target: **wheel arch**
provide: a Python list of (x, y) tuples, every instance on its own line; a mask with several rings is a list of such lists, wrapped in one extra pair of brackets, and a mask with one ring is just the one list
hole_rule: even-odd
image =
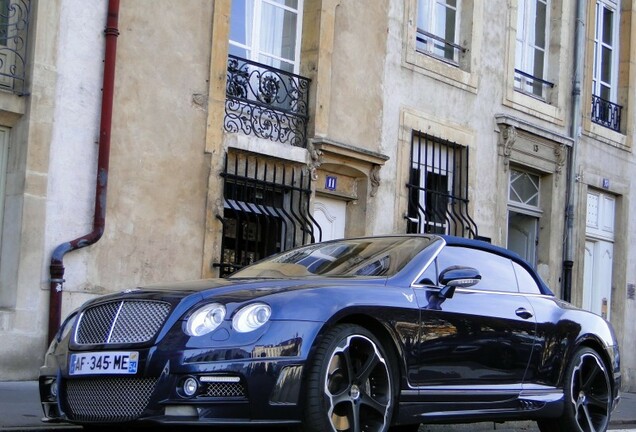
[(570, 354), (569, 359), (571, 362), (572, 357), (577, 350), (582, 347), (587, 347), (594, 350), (598, 354), (602, 360), (608, 372), (610, 379), (609, 381), (613, 391), (615, 390), (615, 383), (613, 377), (614, 370), (613, 363), (613, 359), (611, 359), (603, 343), (592, 335), (587, 335), (583, 337)]
[(591, 334), (587, 334), (581, 336), (571, 347), (568, 351), (565, 357), (566, 359), (561, 370), (559, 378), (559, 386), (564, 386), (566, 377), (565, 378), (567, 365), (569, 365), (575, 354), (580, 348), (586, 347), (595, 351), (600, 357), (605, 367), (610, 375), (610, 383), (613, 391), (615, 385), (614, 380), (611, 379), (613, 372), (613, 364), (603, 342)]

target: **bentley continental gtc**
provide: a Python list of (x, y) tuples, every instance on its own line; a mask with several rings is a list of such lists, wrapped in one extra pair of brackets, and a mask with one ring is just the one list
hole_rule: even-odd
[(415, 431), (420, 423), (536, 420), (541, 431), (605, 431), (619, 396), (621, 378), (618, 345), (611, 325), (600, 317), (556, 298), (532, 267), (512, 252), (480, 241), (438, 235), (397, 235), (329, 241), (289, 250), (246, 267), (226, 278), (147, 286), (90, 300), (63, 322), (48, 351), (39, 378), (42, 405), (47, 419), (81, 424), (86, 428), (155, 425), (255, 426), (268, 424), (306, 432)]

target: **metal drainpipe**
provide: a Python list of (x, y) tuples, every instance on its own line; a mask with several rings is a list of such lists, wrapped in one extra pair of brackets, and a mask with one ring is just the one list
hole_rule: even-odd
[(574, 264), (574, 239), (576, 215), (578, 200), (577, 185), (578, 181), (577, 166), (577, 153), (579, 141), (581, 113), (581, 85), (584, 63), (584, 40), (585, 0), (577, 0), (576, 5), (575, 43), (574, 58), (574, 71), (572, 95), (571, 128), (570, 132), (573, 142), (569, 158), (565, 239), (563, 270), (563, 283), (562, 298), (567, 301), (571, 301), (572, 283), (572, 271)]
[(54, 337), (61, 322), (62, 288), (64, 281), (64, 270), (63, 259), (66, 253), (94, 244), (100, 239), (104, 231), (105, 223), (107, 190), (111, 133), (116, 51), (117, 38), (119, 34), (118, 26), (119, 0), (109, 0), (106, 26), (105, 31), (105, 46), (104, 67), (100, 124), (100, 135), (98, 149), (97, 171), (93, 228), (91, 232), (83, 236), (57, 246), (52, 255), (50, 266), (50, 295), (48, 333), (49, 344)]

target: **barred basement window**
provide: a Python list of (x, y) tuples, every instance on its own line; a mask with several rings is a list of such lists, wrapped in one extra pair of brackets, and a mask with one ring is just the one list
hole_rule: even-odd
[(468, 148), (447, 140), (437, 138), (420, 132), (412, 134), (411, 153), (410, 179), (407, 185), (409, 198), (407, 220), (407, 233), (426, 233), (449, 234), (466, 237), (478, 237), (477, 226), (468, 213)]
[(290, 164), (276, 159), (244, 152), (231, 152), (226, 155), (225, 168), (221, 175), (224, 179), (224, 213), (216, 217), (223, 223), (222, 250), (221, 262), (215, 264), (220, 270), (220, 276), (224, 277), (245, 266), (270, 255), (290, 249), (294, 247), (321, 240), (319, 227), (309, 210), (311, 191), (310, 184), (311, 178), (306, 167)]

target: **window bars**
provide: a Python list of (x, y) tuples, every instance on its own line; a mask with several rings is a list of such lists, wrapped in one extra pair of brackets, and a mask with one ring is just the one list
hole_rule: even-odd
[(222, 215), (217, 215), (223, 226), (223, 233), (221, 245), (221, 262), (213, 265), (220, 268), (220, 277), (226, 276), (243, 267), (267, 256), (298, 246), (322, 240), (321, 231), (309, 208), (311, 193), (311, 177), (306, 167), (290, 165), (279, 160), (245, 152), (231, 152), (226, 154), (225, 167), (221, 175), (224, 180), (224, 210)]
[(254, 135), (258, 137), (299, 147), (306, 147), (308, 112), (309, 79), (275, 68), (231, 55), (229, 55), (227, 65), (227, 77), (224, 127), (227, 132), (241, 132), (247, 135)]
[(31, 0), (0, 0), (0, 89), (8, 90), (21, 96), (26, 94), (26, 83), (25, 83), (27, 64), (28, 37), (31, 6)]
[(450, 234), (465, 237), (478, 238), (477, 226), (468, 213), (468, 148), (447, 140), (440, 139), (418, 132), (412, 135), (411, 148), (410, 178), (407, 184), (408, 194), (407, 233), (427, 233)]

